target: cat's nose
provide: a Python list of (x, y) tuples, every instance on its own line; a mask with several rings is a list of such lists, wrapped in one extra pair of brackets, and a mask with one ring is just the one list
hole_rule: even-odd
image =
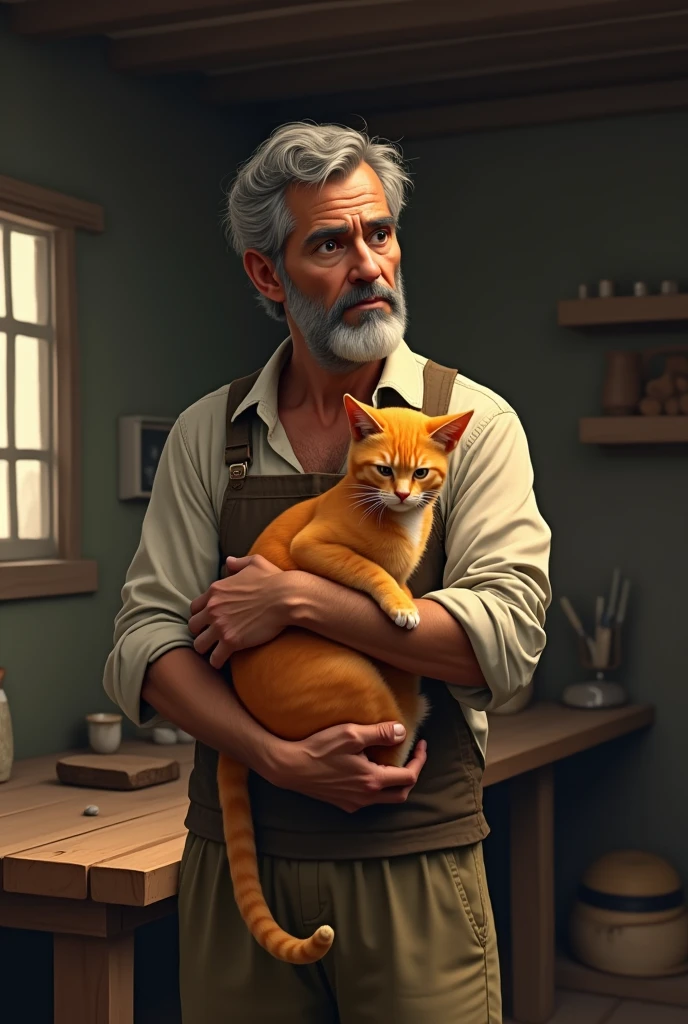
[(407, 492), (395, 491), (396, 496), (399, 498), (400, 502), (402, 502), (408, 497), (410, 492)]

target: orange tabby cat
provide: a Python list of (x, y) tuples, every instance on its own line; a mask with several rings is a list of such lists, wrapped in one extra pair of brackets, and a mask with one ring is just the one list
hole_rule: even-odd
[[(249, 553), (260, 554), (283, 570), (301, 569), (368, 593), (399, 627), (416, 628), (420, 616), (405, 583), (423, 555), (432, 524), (434, 504), (446, 476), (449, 452), (455, 448), (473, 412), (432, 417), (404, 408), (373, 409), (346, 395), (344, 400), (352, 434), (346, 477), (323, 494), (296, 504), (276, 518), (257, 539)], [(302, 629), (288, 628), (269, 643), (233, 654), (230, 662), (235, 691), (246, 708), (266, 729), (287, 740), (299, 740), (325, 728), (344, 723), (370, 724), (400, 720), (407, 730), (403, 745), (371, 748), (366, 753), (376, 763), (402, 766), (410, 753), (418, 727), (427, 711), (418, 676), (373, 661), (362, 654)], [(246, 767), (220, 754), (217, 775), (230, 870), (237, 905), (251, 933), (263, 948), (280, 960), (297, 964), (313, 963), (329, 950), (335, 934), (330, 926), (321, 926), (309, 939), (297, 940), (279, 927), (265, 902), (258, 873)]]

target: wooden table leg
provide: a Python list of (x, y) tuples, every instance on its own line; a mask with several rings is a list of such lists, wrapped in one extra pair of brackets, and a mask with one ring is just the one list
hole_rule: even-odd
[(134, 1016), (134, 932), (129, 931), (106, 938), (55, 933), (54, 938), (54, 1024), (133, 1024)]
[(512, 1017), (520, 1024), (545, 1024), (555, 1011), (555, 956), (553, 768), (549, 765), (513, 778), (510, 783), (511, 907), (512, 957)]

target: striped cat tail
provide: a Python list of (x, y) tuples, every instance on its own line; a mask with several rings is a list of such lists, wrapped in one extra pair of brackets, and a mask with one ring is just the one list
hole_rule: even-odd
[(276, 923), (265, 901), (258, 871), (255, 837), (248, 790), (248, 768), (224, 755), (219, 755), (217, 779), (229, 865), (237, 906), (249, 930), (259, 944), (276, 959), (298, 965), (313, 963), (322, 958), (331, 947), (334, 937), (334, 930), (328, 925), (319, 927), (311, 937), (302, 940), (288, 934)]

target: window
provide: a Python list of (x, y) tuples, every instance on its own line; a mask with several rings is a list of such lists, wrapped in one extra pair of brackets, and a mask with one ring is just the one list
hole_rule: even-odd
[(52, 238), (50, 232), (21, 226), (0, 218), (0, 413), (0, 557), (3, 561), (58, 557), (58, 542), (55, 513), (56, 439), (52, 421), (54, 362), (54, 335), (51, 308), (54, 303), (49, 268), (52, 264)]
[(79, 403), (76, 388), (77, 373), (75, 252), (77, 228), (102, 231), (102, 208), (67, 196), (0, 176), (0, 600), (94, 591), (97, 584), (97, 564), (80, 556), (80, 470)]

